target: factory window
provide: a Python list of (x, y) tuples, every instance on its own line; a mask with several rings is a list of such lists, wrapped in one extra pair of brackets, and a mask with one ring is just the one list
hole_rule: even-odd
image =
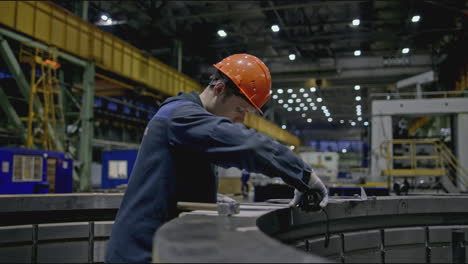
[(127, 166), (128, 162), (125, 160), (111, 160), (113, 161), (109, 161), (109, 170), (108, 177), (111, 179), (126, 179), (128, 178), (127, 173)]
[(13, 182), (26, 181), (42, 181), (42, 171), (43, 159), (41, 156), (25, 155), (14, 155), (13, 164)]

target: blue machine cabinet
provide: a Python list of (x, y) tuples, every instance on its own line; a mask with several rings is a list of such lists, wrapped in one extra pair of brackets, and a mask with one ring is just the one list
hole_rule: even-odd
[(101, 189), (108, 189), (117, 187), (118, 185), (127, 184), (137, 156), (139, 150), (117, 150), (113, 151), (102, 151), (102, 172)]
[(72, 160), (65, 157), (65, 153), (53, 151), (36, 150), (16, 148), (0, 148), (0, 194), (22, 194), (45, 193), (71, 193), (73, 188), (72, 169)]

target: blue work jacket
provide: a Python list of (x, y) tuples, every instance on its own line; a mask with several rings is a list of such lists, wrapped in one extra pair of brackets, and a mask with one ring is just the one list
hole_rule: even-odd
[(146, 127), (134, 167), (108, 242), (105, 262), (118, 263), (152, 262), (152, 240), (155, 233), (162, 224), (178, 216), (177, 201), (216, 203), (217, 182), (214, 166), (235, 167), (274, 177), (280, 177), (288, 184), (304, 192), (309, 188), (305, 183), (309, 180), (311, 168), (283, 145), (241, 124), (234, 124), (229, 119), (214, 115), (206, 110), (196, 92), (179, 94), (166, 100)]

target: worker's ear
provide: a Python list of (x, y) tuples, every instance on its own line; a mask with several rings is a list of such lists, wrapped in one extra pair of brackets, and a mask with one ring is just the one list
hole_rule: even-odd
[(225, 83), (221, 81), (222, 82), (217, 82), (215, 86), (213, 88), (215, 96), (221, 96), (225, 94), (225, 91), (226, 87)]

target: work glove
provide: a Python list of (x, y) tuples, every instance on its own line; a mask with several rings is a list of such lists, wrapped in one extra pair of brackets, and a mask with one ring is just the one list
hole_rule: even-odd
[[(326, 207), (328, 203), (328, 191), (326, 187), (322, 182), (320, 179), (312, 169), (309, 182), (308, 184), (309, 188), (320, 193), (322, 199), (320, 202), (319, 206), (322, 208)], [(303, 193), (296, 189), (295, 189), (293, 198), (289, 204), (290, 207), (296, 207), (301, 201), (303, 197)]]

